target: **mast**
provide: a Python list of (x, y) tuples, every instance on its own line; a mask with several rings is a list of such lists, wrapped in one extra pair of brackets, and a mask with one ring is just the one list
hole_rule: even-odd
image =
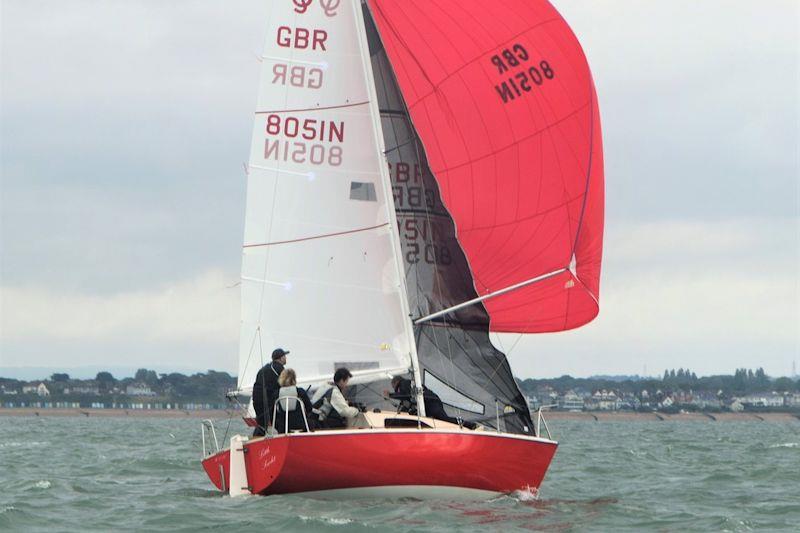
[(410, 349), (410, 357), (416, 392), (417, 411), (420, 416), (425, 416), (423, 385), (419, 361), (410, 312), (402, 252), (399, 240), (399, 231), (392, 192), (392, 185), (385, 156), (385, 146), (380, 117), (374, 74), (372, 68), (362, 7), (362, 0), (353, 0), (352, 5), (354, 11), (358, 35), (360, 54), (367, 83), (370, 114), (372, 119), (375, 142), (379, 149), (381, 157), (380, 177), (383, 184), (386, 205), (389, 213), (391, 240), (393, 251), (395, 267), (400, 286), (402, 312), (407, 318), (406, 332)]

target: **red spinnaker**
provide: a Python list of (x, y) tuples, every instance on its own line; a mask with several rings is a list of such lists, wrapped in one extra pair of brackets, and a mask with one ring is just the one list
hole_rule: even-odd
[(456, 224), (458, 239), (467, 257), (477, 293), (483, 296), (564, 268), (562, 273), (484, 301), (494, 331), (535, 333), (572, 329), (591, 321), (598, 313), (603, 230), (604, 186), (601, 130), (596, 95), (588, 64), (577, 39), (559, 13), (545, 0), (368, 0), (371, 9), (413, 121), (447, 207)]

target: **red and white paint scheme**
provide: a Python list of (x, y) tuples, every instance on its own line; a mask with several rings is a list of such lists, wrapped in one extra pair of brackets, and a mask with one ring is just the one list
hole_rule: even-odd
[[(251, 397), (254, 381), (276, 347), (286, 348), (300, 388), (321, 386), (342, 366), (353, 372), (349, 385), (362, 385), (348, 400), (373, 408), (354, 419), (346, 429), (297, 432), (254, 438), (233, 436), (229, 448), (206, 455), (208, 421), (204, 426), (203, 466), (215, 486), (231, 495), (292, 493), (486, 497), (494, 494), (538, 489), (558, 446), (534, 422), (505, 355), (492, 344), (489, 332), (544, 333), (579, 328), (598, 314), (603, 233), (604, 181), (599, 108), (591, 73), (580, 45), (563, 18), (547, 0), (271, 0), (247, 174), (247, 197), (242, 258), (238, 394)], [(394, 376), (414, 383), (397, 409), (417, 409), (419, 416), (387, 412), (387, 385)], [(443, 422), (424, 415), (430, 400), (429, 413), (458, 423)]]
[(489, 498), (502, 493), (538, 490), (558, 445), (553, 440), (482, 430), (467, 430), (455, 425), (427, 418), (418, 419), (425, 428), (403, 427), (376, 429), (376, 425), (400, 421), (416, 426), (418, 418), (403, 414), (365, 413), (362, 421), (374, 427), (295, 433), (250, 439), (234, 437), (231, 448), (216, 453), (203, 460), (203, 466), (213, 484), (220, 490), (234, 494), (246, 493), (263, 495), (301, 493), (324, 497), (391, 496), (423, 497), (435, 494), (439, 497), (462, 498)]

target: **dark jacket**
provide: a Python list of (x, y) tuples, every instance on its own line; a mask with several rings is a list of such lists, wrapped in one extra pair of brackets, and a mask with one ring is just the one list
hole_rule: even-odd
[[(448, 422), (458, 424), (458, 420), (448, 415), (445, 410), (443, 403), (437, 394), (423, 387), (423, 394), (426, 416)], [(412, 414), (416, 414), (416, 398), (413, 394), (412, 390), (411, 381), (407, 379), (401, 379), (394, 393), (389, 394), (391, 398), (396, 399), (400, 401), (400, 410)]]
[[(284, 433), (286, 428), (286, 413), (284, 410), (284, 401), (277, 402), (277, 400), (280, 396), (280, 391), (286, 389), (290, 396), (294, 395), (302, 402), (307, 418), (312, 414), (312, 406), (306, 390), (291, 385), (290, 387), (280, 388), (276, 397), (277, 406), (276, 413), (276, 419), (274, 422), (274, 426), (277, 432)], [(294, 410), (289, 411), (288, 416), (288, 430), (306, 430), (306, 423), (303, 418), (303, 410), (297, 404)], [(312, 428), (311, 423), (308, 428)]]
[(260, 427), (256, 431), (263, 435), (259, 430), (268, 427), (272, 413), (273, 407), (278, 394), (279, 387), (278, 382), (278, 377), (285, 367), (278, 361), (274, 361), (259, 370), (253, 387), (252, 400), (257, 422)]

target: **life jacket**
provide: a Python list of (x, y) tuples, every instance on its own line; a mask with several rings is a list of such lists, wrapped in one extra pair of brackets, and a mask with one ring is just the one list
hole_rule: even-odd
[(287, 387), (281, 387), (276, 402), (278, 411), (283, 412), (293, 412), (299, 408), (298, 392), (296, 386), (289, 386)]
[(339, 421), (343, 421), (343, 419), (336, 409), (334, 409), (331, 403), (331, 399), (335, 384), (334, 386), (329, 386), (325, 393), (312, 405), (313, 411), (317, 416), (319, 421), (323, 423), (329, 419)]

